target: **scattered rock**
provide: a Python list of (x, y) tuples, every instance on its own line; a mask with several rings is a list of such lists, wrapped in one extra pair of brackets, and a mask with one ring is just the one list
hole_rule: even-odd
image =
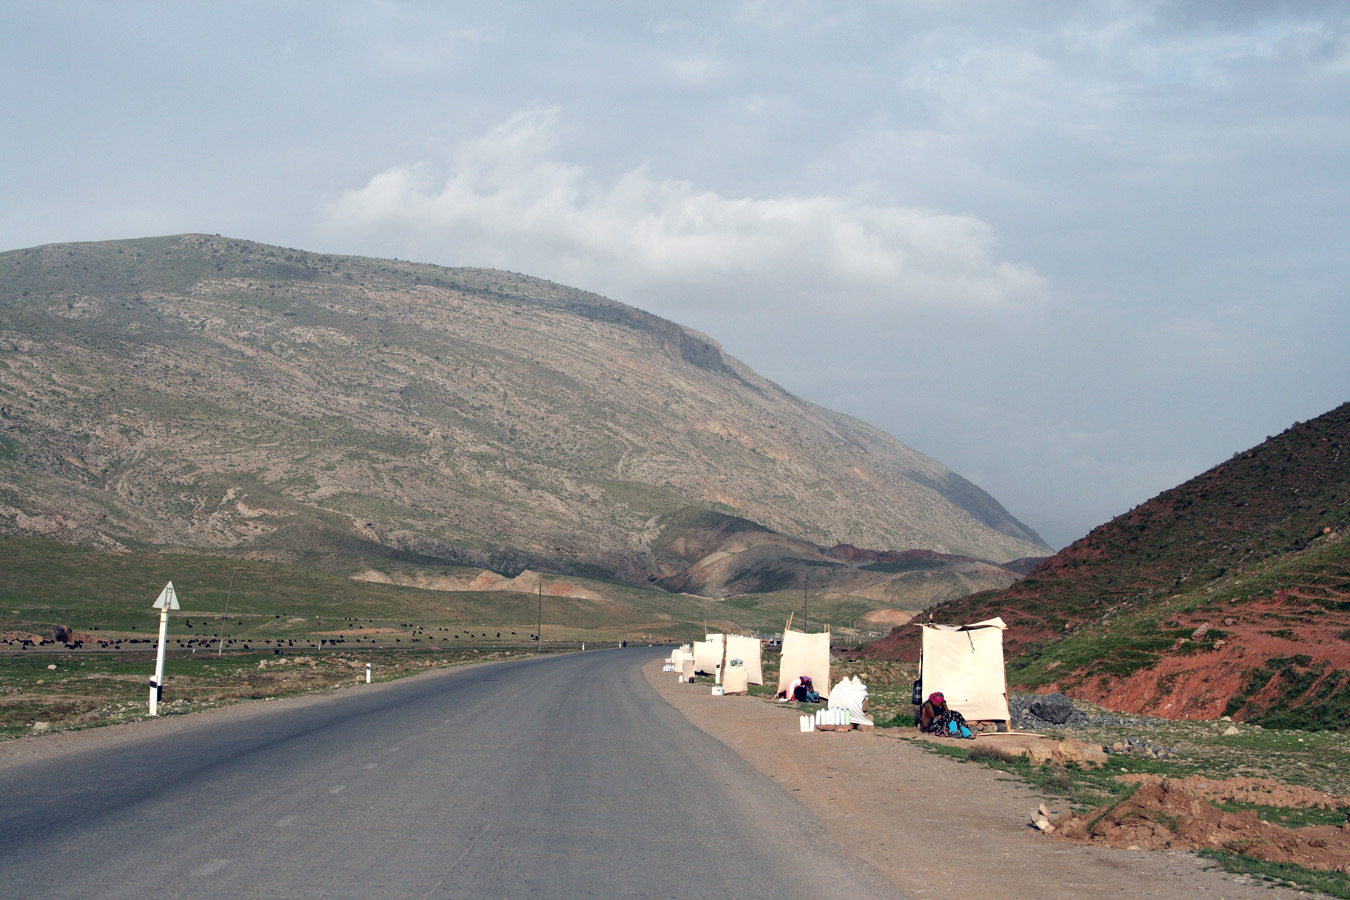
[(1131, 738), (1125, 741), (1117, 741), (1110, 746), (1102, 748), (1105, 754), (1124, 754), (1155, 758), (1163, 758), (1176, 755), (1176, 749), (1154, 744), (1135, 738)]
[(1032, 765), (1038, 766), (1048, 764), (1060, 765), (1073, 764), (1100, 768), (1106, 761), (1106, 753), (1098, 746), (1073, 739), (1055, 740), (1040, 738), (1033, 738), (1018, 744), (997, 747), (999, 753), (1007, 758), (1025, 756)]
[(1223, 736), (1231, 736), (1238, 735), (1242, 732), (1234, 725), (1229, 725), (1222, 733)]
[(1025, 754), (1032, 765), (1038, 766), (1043, 765), (1052, 761), (1054, 756), (1053, 750), (1048, 743), (1038, 743), (1028, 746), (1025, 751)]
[(49, 721), (38, 721), (34, 723), (32, 730), (33, 733), (43, 733), (53, 731), (53, 724)]
[(1040, 731), (1052, 726), (1063, 728), (1135, 727), (1146, 728), (1169, 724), (1166, 720), (1151, 716), (1104, 713), (1089, 714), (1075, 707), (1066, 721), (1062, 723), (1052, 722), (1035, 713), (1032, 708), (1036, 701), (1054, 695), (1010, 694), (1009, 699), (1013, 730)]
[(1046, 695), (1039, 696), (1030, 703), (1030, 712), (1037, 717), (1047, 722), (1058, 725), (1068, 722), (1075, 709), (1073, 701), (1062, 693), (1057, 692)]
[(1055, 757), (1057, 762), (1064, 763), (1073, 763), (1083, 766), (1093, 766), (1099, 768), (1105, 764), (1106, 754), (1099, 746), (1072, 739), (1066, 739), (1055, 745)]

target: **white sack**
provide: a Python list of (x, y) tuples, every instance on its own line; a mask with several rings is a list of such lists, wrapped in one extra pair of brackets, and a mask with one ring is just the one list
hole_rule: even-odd
[(723, 680), (724, 693), (748, 693), (747, 669), (745, 665), (733, 666), (729, 665), (724, 669)]
[(856, 676), (852, 678), (845, 678), (835, 685), (829, 696), (828, 709), (847, 709), (851, 714), (851, 722), (855, 725), (872, 725), (873, 722), (864, 711), (864, 705), (868, 697), (868, 690), (865, 684)]

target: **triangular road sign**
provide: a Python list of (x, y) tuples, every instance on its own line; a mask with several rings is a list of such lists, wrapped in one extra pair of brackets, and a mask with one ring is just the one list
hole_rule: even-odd
[(172, 582), (170, 581), (164, 587), (152, 607), (156, 609), (162, 609), (179, 610), (180, 608)]

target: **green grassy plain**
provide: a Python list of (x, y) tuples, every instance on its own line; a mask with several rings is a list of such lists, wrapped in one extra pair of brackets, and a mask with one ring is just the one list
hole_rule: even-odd
[[(323, 691), (365, 681), (365, 665), (372, 665), (372, 681), (386, 681), (421, 671), (539, 652), (536, 647), (475, 647), (331, 651), (325, 650), (228, 652), (220, 656), (210, 650), (170, 653), (165, 662), (165, 688), (159, 707), (160, 715), (177, 715), (236, 702)], [(31, 733), (39, 721), (55, 729), (77, 729), (137, 720), (147, 717), (149, 680), (154, 671), (155, 653), (149, 650), (117, 653), (72, 651), (9, 653), (0, 657), (0, 739)]]

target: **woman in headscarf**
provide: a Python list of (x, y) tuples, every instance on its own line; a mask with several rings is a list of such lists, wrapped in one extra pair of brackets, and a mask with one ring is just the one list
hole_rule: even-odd
[(789, 685), (785, 691), (778, 694), (777, 699), (786, 701), (791, 700), (814, 703), (820, 702), (819, 694), (814, 691), (812, 679), (806, 675), (801, 675), (794, 679)]
[(920, 712), (920, 730), (926, 733), (947, 736), (973, 739), (973, 733), (961, 714), (947, 706), (944, 695), (940, 692), (933, 692), (923, 705)]

